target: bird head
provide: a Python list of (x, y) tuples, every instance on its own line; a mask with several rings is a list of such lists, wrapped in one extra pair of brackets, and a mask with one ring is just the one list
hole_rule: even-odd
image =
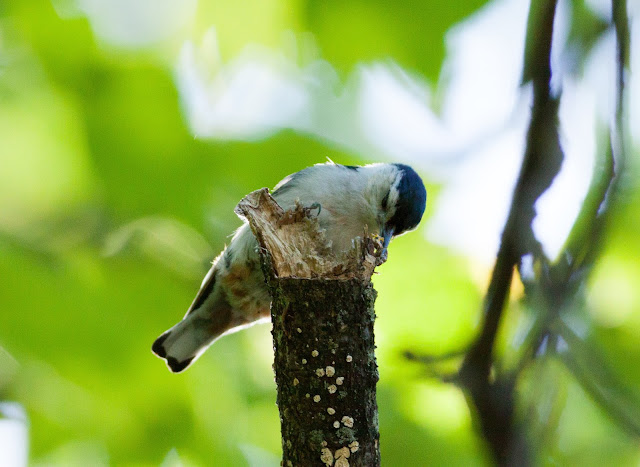
[(384, 239), (384, 248), (386, 248), (392, 238), (413, 230), (417, 227), (425, 210), (427, 194), (421, 178), (411, 167), (403, 164), (389, 164), (390, 175), (387, 179), (388, 188), (379, 192), (383, 195), (379, 201), (381, 233), (380, 234)]

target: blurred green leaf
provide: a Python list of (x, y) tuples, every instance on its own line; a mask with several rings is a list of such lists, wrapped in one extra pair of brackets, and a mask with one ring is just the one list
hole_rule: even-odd
[[(0, 388), (0, 399), (20, 402), (29, 414), (32, 465), (267, 465), (280, 457), (279, 423), (272, 372), (272, 344), (268, 324), (223, 338), (185, 374), (173, 376), (149, 350), (154, 339), (183, 315), (199, 287), (203, 271), (241, 223), (232, 210), (240, 198), (253, 189), (271, 187), (288, 174), (329, 158), (348, 165), (367, 162), (329, 143), (284, 130), (262, 141), (205, 141), (192, 137), (184, 118), (172, 71), (183, 40), (196, 40), (214, 24), (224, 61), (230, 60), (250, 42), (285, 48), (290, 57), (297, 57), (288, 30), (317, 44), (318, 54), (346, 77), (359, 62), (390, 59), (430, 82), (436, 82), (445, 55), (445, 31), (486, 4), (484, 0), (457, 2), (394, 2), (269, 0), (262, 2), (199, 2), (196, 17), (182, 34), (145, 47), (127, 49), (94, 37), (92, 22), (84, 16), (59, 17), (59, 3), (11, 0), (0, 3)], [(376, 332), (380, 372), (379, 396), (382, 456), (387, 465), (490, 465), (489, 457), (475, 432), (462, 392), (433, 379), (403, 357), (405, 350), (438, 355), (465, 347), (476, 331), (487, 268), (425, 241), (423, 229), (393, 241), (387, 262), (373, 280), (378, 291)], [(639, 296), (635, 285), (640, 263), (640, 193), (634, 190), (615, 217), (602, 262), (596, 264), (587, 295), (592, 336), (625, 385), (640, 385)], [(561, 374), (568, 404), (558, 419), (558, 442), (547, 449), (551, 458), (563, 464), (633, 463), (638, 454), (637, 442), (620, 433), (567, 374)], [(605, 26), (578, 0), (570, 40), (587, 50)], [(526, 314), (514, 305), (501, 346), (504, 354), (510, 349), (512, 333)], [(439, 187), (430, 184), (427, 218), (431, 215)], [(522, 389), (535, 396), (536, 372)], [(113, 8), (134, 7), (115, 1)]]

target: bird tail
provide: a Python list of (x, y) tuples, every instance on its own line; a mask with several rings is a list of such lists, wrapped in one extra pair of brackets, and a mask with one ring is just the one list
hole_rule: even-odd
[(231, 328), (232, 314), (231, 308), (225, 300), (214, 300), (212, 296), (209, 300), (204, 300), (199, 307), (190, 309), (184, 319), (158, 337), (152, 345), (152, 351), (159, 357), (166, 360), (167, 365), (172, 372), (177, 373), (182, 372), (202, 354), (214, 341)]

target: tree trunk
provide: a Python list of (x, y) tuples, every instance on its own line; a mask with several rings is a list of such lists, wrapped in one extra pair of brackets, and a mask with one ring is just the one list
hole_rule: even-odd
[(376, 397), (377, 369), (374, 351), (374, 304), (376, 293), (371, 284), (364, 284), (358, 280), (292, 279), (288, 278), (271, 281), (273, 333), (275, 352), (275, 368), (282, 433), (284, 465), (302, 466), (323, 465), (334, 465), (379, 466), (378, 429)]
[(274, 367), (278, 392), (277, 401), (280, 413), (284, 466), (380, 466), (376, 387), (378, 379), (373, 331), (375, 292), (370, 281), (373, 269), (380, 261), (381, 246), (377, 240), (364, 235), (349, 253), (334, 255), (316, 221), (310, 217), (310, 209), (299, 206), (285, 213), (263, 189), (248, 195), (238, 206), (238, 212), (248, 219), (261, 247), (262, 263), (272, 299), (271, 309), (275, 355)]

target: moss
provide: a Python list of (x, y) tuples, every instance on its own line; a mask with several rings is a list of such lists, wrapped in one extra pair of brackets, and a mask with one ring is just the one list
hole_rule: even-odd
[(348, 444), (356, 440), (355, 433), (353, 429), (348, 427), (343, 426), (337, 430), (337, 436), (339, 444), (342, 445)]
[(314, 450), (318, 450), (318, 451), (322, 448), (322, 444), (325, 438), (323, 432), (320, 430), (312, 430), (309, 434), (309, 441), (310, 447)]

